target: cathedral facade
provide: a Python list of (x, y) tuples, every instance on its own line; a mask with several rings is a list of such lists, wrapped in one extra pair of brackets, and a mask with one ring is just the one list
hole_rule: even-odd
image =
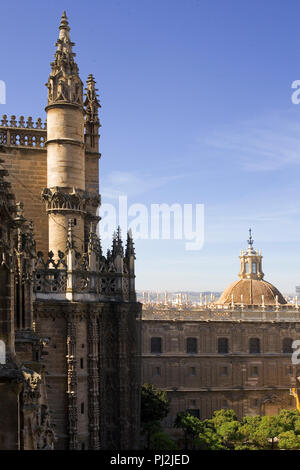
[[(112, 248), (104, 257), (97, 231), (101, 199), (99, 193), (99, 103), (93, 75), (88, 76), (85, 92), (74, 57), (68, 21), (65, 12), (61, 19), (55, 53), (48, 82), (47, 124), (43, 124), (41, 119), (3, 116), (0, 128), (1, 186), (10, 185), (12, 195), (4, 197), (0, 236), (2, 262), (0, 274), (6, 281), (1, 283), (0, 305), (1, 309), (0, 344), (5, 351), (5, 358), (0, 365), (0, 383), (1, 403), (9, 402), (9, 381), (7, 377), (9, 367), (22, 375), (38, 374), (37, 381), (41, 390), (37, 394), (36, 415), (43, 395), (47, 412), (45, 421), (49, 438), (43, 437), (43, 444), (35, 438), (29, 444), (21, 436), (28, 425), (21, 391), (15, 393), (15, 407), (16, 417), (13, 424), (15, 448), (96, 449), (133, 449), (138, 447), (140, 406), (140, 328), (141, 306), (136, 300), (135, 285), (135, 255), (132, 237), (129, 232), (124, 247), (119, 228), (113, 237)], [(7, 426), (6, 419), (0, 422), (0, 448), (11, 448), (4, 436)], [(35, 425), (31, 423), (32, 433), (36, 433)]]
[(216, 409), (233, 409), (239, 418), (248, 415), (276, 414), (281, 408), (296, 409), (296, 400), (289, 392), (292, 387), (297, 388), (300, 372), (292, 361), (292, 342), (300, 339), (300, 307), (296, 298), (295, 304), (288, 304), (276, 287), (264, 280), (264, 274), (262, 270), (262, 255), (253, 248), (253, 240), (250, 233), (247, 250), (241, 251), (239, 279), (231, 284), (216, 302), (194, 305), (183, 304), (174, 306), (165, 301), (160, 304), (146, 303), (143, 308), (142, 373), (144, 383), (151, 383), (160, 388), (167, 391), (170, 402), (170, 413), (163, 424), (171, 434), (176, 434), (173, 427), (177, 412), (187, 411), (202, 419), (210, 418)]

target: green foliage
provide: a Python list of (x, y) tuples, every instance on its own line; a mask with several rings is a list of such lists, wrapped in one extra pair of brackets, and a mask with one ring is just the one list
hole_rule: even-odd
[(240, 428), (241, 424), (237, 419), (237, 417), (233, 410), (218, 410), (214, 412), (213, 417), (209, 420), (204, 420), (204, 427), (200, 436), (200, 437), (206, 444), (206, 448), (216, 450), (234, 449), (236, 442), (238, 442), (240, 438)]
[(294, 431), (290, 430), (291, 431), (286, 431), (278, 435), (279, 440), (278, 445), (279, 449), (286, 450), (300, 450), (300, 436), (295, 433)]
[(147, 441), (147, 449), (150, 449), (152, 444), (151, 440), (155, 434), (161, 434), (162, 432), (160, 422), (163, 419), (168, 415), (169, 411), (169, 404), (166, 392), (155, 388), (152, 384), (145, 384), (142, 386), (141, 403), (141, 421), (142, 433), (146, 435)]
[(164, 450), (177, 450), (177, 446), (175, 442), (165, 433), (162, 431), (158, 432), (156, 432), (151, 435), (150, 440), (150, 446), (151, 450), (159, 450), (157, 451)]
[(145, 384), (142, 386), (141, 405), (141, 423), (147, 423), (155, 421), (160, 421), (168, 415), (169, 411), (169, 405), (166, 392), (160, 390), (155, 388), (152, 384)]
[[(215, 411), (211, 419), (202, 420), (186, 412), (178, 413), (174, 424), (174, 428), (183, 429), (186, 449), (217, 450), (300, 450), (300, 413), (296, 410), (281, 410), (279, 414), (274, 416), (247, 416), (240, 421), (233, 410), (222, 410)], [(147, 449), (160, 450), (177, 450), (177, 444), (162, 430), (160, 422), (169, 414), (169, 405), (166, 392), (157, 389), (151, 384), (144, 384), (142, 388), (141, 413), (142, 432), (146, 437)]]
[(235, 450), (257, 450), (260, 448), (259, 439), (256, 433), (260, 426), (261, 422), (261, 416), (247, 416), (242, 420), (240, 428), (240, 442), (237, 442), (235, 446)]
[(187, 413), (178, 413), (175, 423), (175, 427), (183, 429), (186, 442), (186, 447), (208, 450), (274, 450), (278, 449), (293, 450), (300, 450), (300, 415), (298, 411), (281, 410), (279, 414), (275, 416), (247, 416), (243, 420), (239, 421), (233, 410), (217, 410), (211, 419), (201, 420), (192, 416)]
[(187, 412), (182, 412), (177, 414), (174, 426), (176, 428), (180, 428), (184, 431), (185, 444), (185, 448), (195, 448), (196, 444), (195, 440), (197, 439), (203, 427), (202, 423), (199, 418), (192, 415)]

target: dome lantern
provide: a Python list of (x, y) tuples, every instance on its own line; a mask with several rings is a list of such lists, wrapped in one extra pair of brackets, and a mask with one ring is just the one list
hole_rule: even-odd
[(240, 279), (252, 279), (259, 280), (263, 279), (264, 275), (262, 271), (262, 254), (254, 250), (253, 245), (254, 241), (252, 237), (252, 232), (250, 227), (249, 232), (248, 247), (247, 251), (242, 250), (240, 256), (240, 260), (241, 266), (239, 276)]

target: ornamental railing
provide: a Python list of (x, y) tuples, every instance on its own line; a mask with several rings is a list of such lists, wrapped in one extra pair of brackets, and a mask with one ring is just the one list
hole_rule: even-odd
[(36, 122), (33, 121), (32, 117), (28, 117), (26, 121), (23, 115), (17, 121), (16, 116), (12, 115), (10, 119), (7, 118), (7, 115), (3, 115), (1, 120), (0, 131), (0, 145), (4, 145), (10, 147), (21, 147), (37, 149), (44, 149), (47, 138), (47, 124), (42, 122), (41, 118), (38, 118)]
[(132, 300), (136, 293), (130, 291), (130, 276), (125, 268), (122, 272), (115, 272), (104, 257), (94, 271), (90, 269), (88, 257), (86, 254), (80, 256), (76, 253), (76, 257), (73, 267), (67, 266), (67, 258), (63, 252), (58, 253), (59, 258), (56, 262), (51, 251), (48, 256), (45, 262), (42, 252), (38, 252), (34, 272), (34, 291), (37, 299), (52, 298), (63, 299), (65, 295), (71, 292), (79, 299), (84, 294), (93, 296), (91, 300), (95, 299), (99, 300), (108, 298), (116, 300)]

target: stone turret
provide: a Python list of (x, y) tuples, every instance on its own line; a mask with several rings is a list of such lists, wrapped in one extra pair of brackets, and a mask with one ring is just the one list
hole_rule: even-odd
[(91, 223), (96, 227), (100, 219), (98, 215), (98, 209), (101, 203), (101, 199), (99, 193), (99, 160), (101, 156), (99, 152), (99, 134), (100, 122), (98, 114), (98, 111), (101, 106), (98, 99), (96, 83), (92, 74), (88, 75), (86, 93), (84, 102), (85, 122), (85, 181), (86, 189), (93, 197), (90, 198), (87, 205), (87, 213), (85, 221), (85, 238), (87, 241)]
[(95, 85), (96, 83), (92, 74), (88, 76), (87, 82), (86, 95), (84, 103), (85, 109), (85, 136), (86, 150), (93, 152), (99, 152), (99, 133), (100, 123), (98, 113), (98, 111), (101, 106), (99, 102), (97, 93), (98, 89), (96, 89)]
[(57, 48), (54, 60), (51, 64), (52, 68), (47, 85), (48, 89), (48, 103), (46, 107), (48, 128), (47, 139), (47, 187), (43, 192), (43, 197), (47, 204), (47, 210), (49, 217), (49, 249), (57, 256), (58, 250), (65, 251), (67, 240), (67, 231), (69, 220), (73, 220), (75, 242), (78, 251), (82, 252), (84, 248), (84, 226), (88, 196), (85, 192), (85, 164), (84, 131), (83, 85), (80, 79), (72, 48), (74, 44), (70, 39), (70, 29), (65, 11), (61, 19), (59, 37), (56, 44)]

